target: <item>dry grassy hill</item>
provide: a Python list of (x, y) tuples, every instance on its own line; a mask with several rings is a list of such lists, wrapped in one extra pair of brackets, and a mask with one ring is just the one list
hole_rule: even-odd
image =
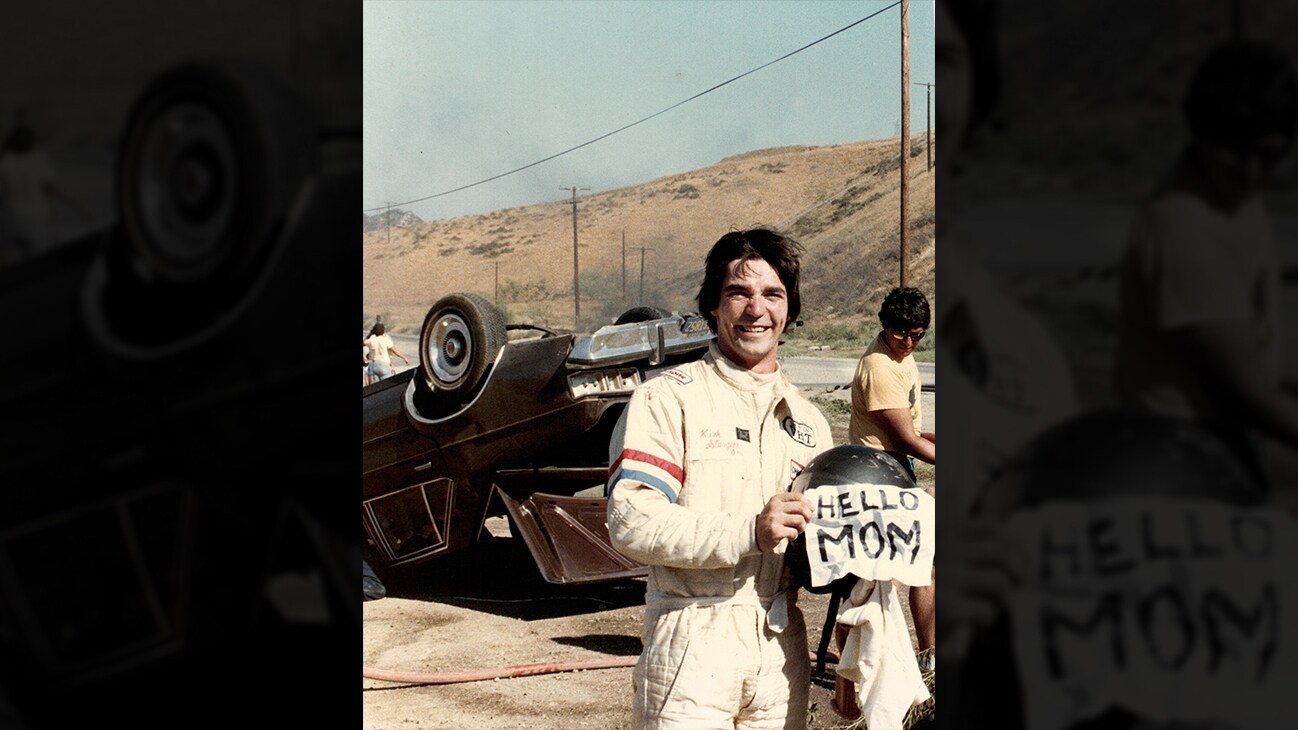
[[(872, 324), (882, 295), (899, 281), (899, 138), (830, 146), (773, 148), (731, 156), (711, 166), (622, 188), (591, 193), (577, 198), (582, 328), (605, 324), (639, 301), (641, 246), (645, 251), (644, 303), (692, 312), (706, 249), (728, 230), (764, 225), (778, 228), (804, 243), (803, 322), (812, 324)], [(428, 307), (440, 296), (455, 291), (475, 291), (496, 300), (510, 320), (563, 328), (573, 328), (571, 206), (562, 200), (365, 233), (363, 237), (364, 275), (363, 321), (378, 313), (398, 332), (417, 332)], [(908, 166), (909, 253), (908, 282), (934, 299), (934, 175), (927, 170), (924, 132), (913, 135)], [(623, 234), (626, 242), (626, 293), (623, 297)]]

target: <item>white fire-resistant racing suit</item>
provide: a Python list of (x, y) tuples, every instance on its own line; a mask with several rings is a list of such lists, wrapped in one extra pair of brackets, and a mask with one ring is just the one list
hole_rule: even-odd
[(805, 728), (810, 669), (804, 620), (794, 602), (797, 590), (784, 572), (784, 542), (769, 554), (758, 551), (755, 520), (773, 494), (788, 490), (793, 478), (815, 455), (833, 446), (827, 419), (779, 373), (754, 374), (726, 360), (714, 343), (705, 358), (667, 371), (638, 387), (614, 432), (610, 447), (608, 523), (613, 545), (624, 554), (649, 565), (642, 653), (634, 671), (636, 727), (657, 730), (672, 728)]

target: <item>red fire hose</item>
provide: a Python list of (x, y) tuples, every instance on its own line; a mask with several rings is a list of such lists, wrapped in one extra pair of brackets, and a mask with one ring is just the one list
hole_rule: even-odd
[(367, 668), (363, 668), (363, 677), (375, 680), (414, 684), (448, 684), (538, 675), (571, 671), (629, 667), (634, 666), (637, 656), (620, 656), (605, 658), (549, 662), (458, 672), (436, 673), (401, 672)]
[[(392, 671), (363, 667), (363, 677), (380, 681), (413, 684), (436, 685), (521, 677), (573, 671), (631, 667), (636, 663), (637, 656), (616, 657), (548, 662), (460, 672), (430, 673)], [(810, 660), (815, 661), (815, 654), (810, 654)]]

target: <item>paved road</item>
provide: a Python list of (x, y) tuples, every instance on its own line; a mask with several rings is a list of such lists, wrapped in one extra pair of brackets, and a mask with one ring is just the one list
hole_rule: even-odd
[[(802, 387), (828, 387), (850, 384), (858, 363), (858, 358), (781, 357), (781, 363), (793, 383)], [(918, 363), (922, 387), (931, 391), (935, 386), (935, 368), (933, 363)]]

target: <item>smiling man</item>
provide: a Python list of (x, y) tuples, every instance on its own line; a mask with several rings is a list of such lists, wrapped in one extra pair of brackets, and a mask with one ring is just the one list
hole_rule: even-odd
[(793, 479), (814, 456), (832, 446), (830, 428), (823, 415), (790, 384), (776, 361), (780, 335), (800, 312), (798, 244), (772, 230), (758, 229), (724, 234), (709, 251), (697, 304), (718, 337), (705, 358), (667, 371), (637, 388), (615, 430), (610, 445), (608, 524), (613, 545), (623, 553), (650, 566), (642, 637), (644, 648), (633, 674), (636, 728), (802, 728), (806, 725), (810, 667), (804, 621), (796, 603), (796, 585), (783, 568), (786, 543), (800, 534), (813, 515), (807, 502), (788, 491)]
[(715, 308), (710, 310), (709, 323), (716, 332), (721, 352), (733, 362), (757, 373), (767, 374), (775, 372), (778, 367), (776, 360), (779, 336), (783, 333), (789, 314), (789, 293), (778, 272), (764, 258), (736, 259), (726, 264), (726, 276)]

